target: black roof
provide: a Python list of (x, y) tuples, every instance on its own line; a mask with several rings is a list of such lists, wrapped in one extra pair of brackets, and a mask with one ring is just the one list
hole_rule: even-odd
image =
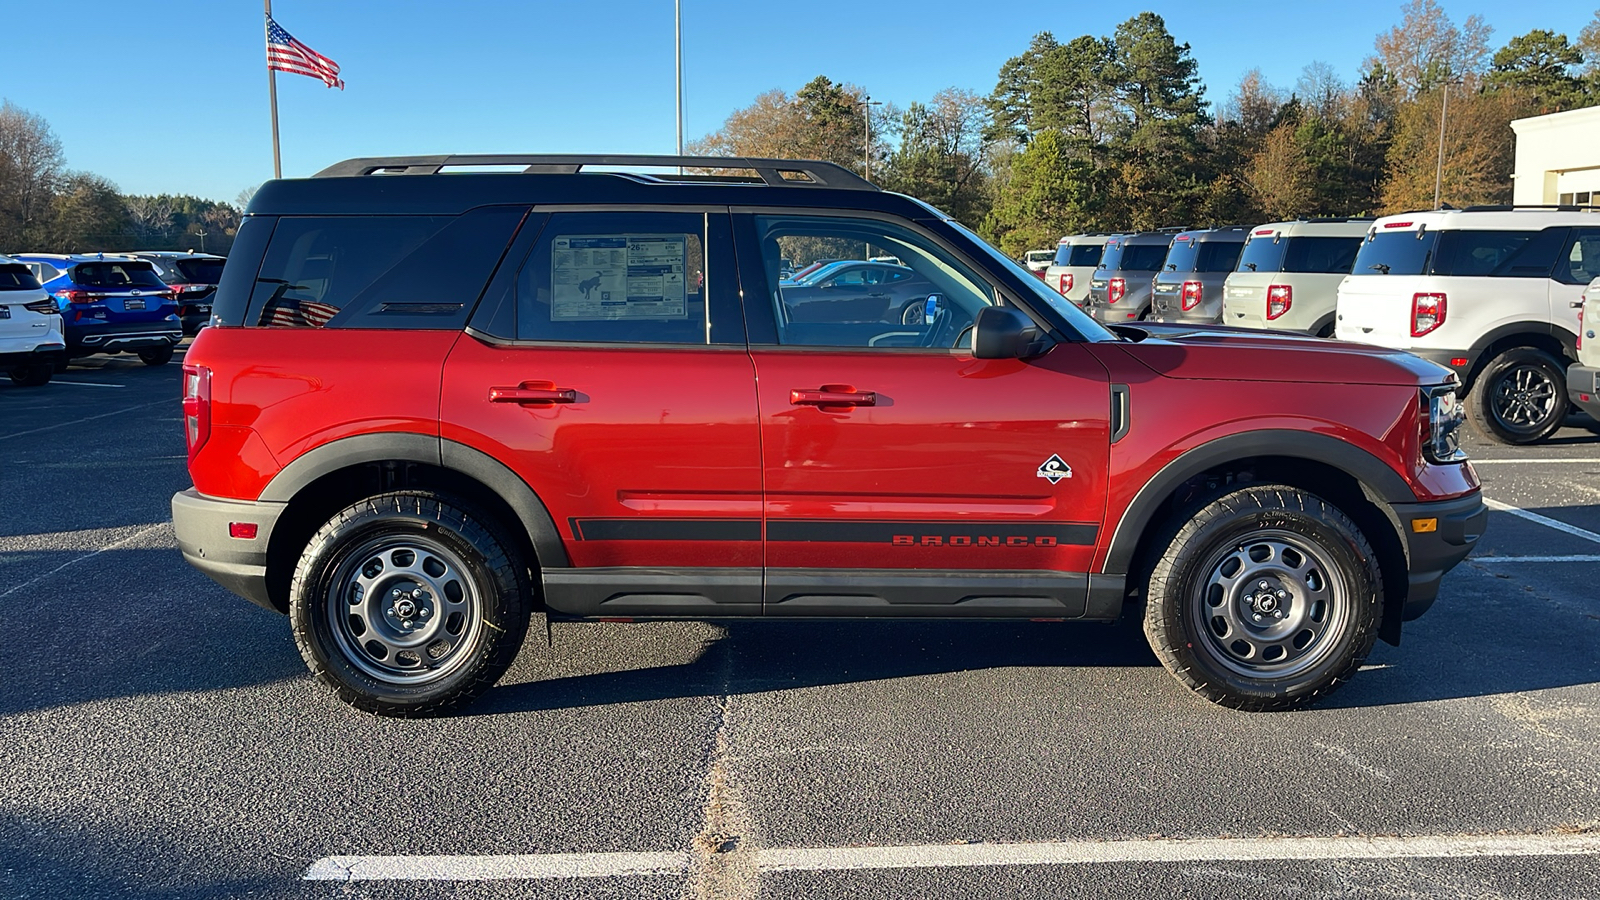
[[(636, 204), (778, 206), (858, 209), (894, 213), (914, 218), (931, 218), (928, 208), (903, 195), (883, 191), (838, 165), (815, 161), (653, 156), (442, 156), (351, 159), (331, 166), (312, 178), (267, 181), (252, 198), (247, 215), (335, 215), (388, 214), (455, 215), (480, 206), (500, 204)], [(593, 171), (596, 167), (685, 168), (684, 174)], [(471, 168), (519, 166), (521, 171), (470, 172)], [(445, 169), (468, 169), (463, 174)]]

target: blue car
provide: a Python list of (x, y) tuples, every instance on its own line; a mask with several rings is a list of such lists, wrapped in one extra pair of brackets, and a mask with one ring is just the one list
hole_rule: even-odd
[(63, 362), (100, 353), (135, 352), (146, 365), (156, 366), (168, 363), (183, 334), (173, 290), (159, 278), (149, 261), (118, 254), (83, 254), (75, 255), (22, 253), (12, 257), (27, 266), (56, 301), (63, 317), (66, 351)]

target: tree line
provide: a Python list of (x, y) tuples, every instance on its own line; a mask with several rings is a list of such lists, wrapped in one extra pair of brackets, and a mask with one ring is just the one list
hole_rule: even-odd
[(1063, 42), (1049, 32), (1038, 33), (1023, 52), (1005, 61), (987, 95), (952, 87), (903, 109), (873, 103), (864, 88), (819, 76), (793, 94), (774, 89), (728, 117), (722, 128), (690, 145), (696, 153), (828, 160), (865, 173), (881, 186), (922, 198), (976, 229), (1010, 254), (1049, 246), (1065, 233), (1266, 222), (1303, 216), (1366, 215), (1433, 207), (1441, 114), (1449, 91), (1439, 202), (1457, 205), (1510, 202), (1515, 118), (1600, 104), (1600, 11), (1571, 39), (1563, 32), (1538, 28), (1493, 48), (1491, 28), (1477, 15), (1455, 23), (1436, 0), (1408, 0), (1399, 23), (1375, 37), (1373, 54), (1350, 82), (1325, 63), (1310, 61), (1293, 87), (1272, 86), (1256, 70), (1246, 73), (1220, 105), (1209, 102), (1189, 45), (1178, 41), (1158, 14), (1143, 11), (1119, 25), (1110, 36), (1082, 35)]
[(199, 250), (226, 255), (240, 222), (241, 206), (184, 195), (124, 195), (107, 179), (93, 173), (67, 170), (62, 145), (43, 118), (6, 101), (0, 104), (0, 253), (35, 252), (88, 252), (118, 250)]

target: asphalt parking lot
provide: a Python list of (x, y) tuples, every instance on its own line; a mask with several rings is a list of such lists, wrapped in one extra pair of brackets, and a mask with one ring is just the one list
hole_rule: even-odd
[(183, 563), (173, 539), (168, 498), (188, 484), (177, 400), (180, 369), (101, 359), (32, 390), (0, 382), (0, 617), (7, 667), (0, 725), (0, 897), (1152, 897), (1600, 897), (1600, 434), (1578, 416), (1545, 447), (1521, 449), (1469, 442), (1496, 512), (1476, 556), (1448, 576), (1434, 611), (1407, 627), (1402, 648), (1379, 644), (1360, 676), (1320, 706), (1297, 713), (1245, 714), (1210, 706), (1181, 690), (1131, 631), (1098, 625), (980, 623), (557, 623), (549, 647), (538, 624), (512, 673), (468, 714), (429, 721), (387, 721), (350, 710), (307, 676), (284, 619), (231, 596)]

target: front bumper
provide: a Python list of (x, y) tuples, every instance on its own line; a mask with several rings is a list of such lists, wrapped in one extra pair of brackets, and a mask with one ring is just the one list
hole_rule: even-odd
[(1407, 543), (1409, 566), (1409, 589), (1401, 615), (1403, 622), (1415, 619), (1428, 610), (1437, 598), (1440, 582), (1445, 574), (1466, 558), (1486, 529), (1488, 511), (1480, 491), (1462, 497), (1444, 501), (1393, 504)]
[(1569, 401), (1600, 422), (1600, 369), (1579, 364), (1568, 367), (1566, 381)]
[[(267, 575), (268, 551), (272, 531), (287, 505), (279, 503), (227, 500), (205, 496), (192, 488), (173, 495), (172, 506), (174, 528), (180, 549), (187, 562), (230, 591), (270, 610), (285, 612), (269, 595)], [(229, 523), (252, 523), (258, 526), (254, 539), (232, 538)]]

